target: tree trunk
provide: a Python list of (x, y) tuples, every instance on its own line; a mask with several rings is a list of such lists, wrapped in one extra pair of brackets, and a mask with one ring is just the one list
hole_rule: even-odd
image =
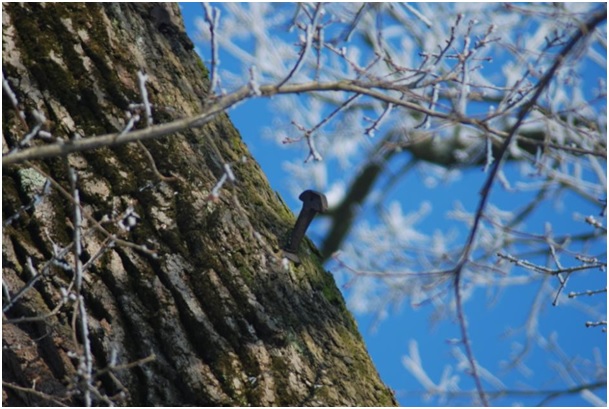
[[(295, 219), (275, 193), (224, 113), (205, 126), (158, 139), (3, 167), (3, 200), (3, 405), (11, 405), (209, 405), (396, 405), (393, 395), (381, 381), (331, 275), (323, 269), (310, 241), (300, 245), (302, 265), (283, 264), (281, 251)], [(44, 145), (43, 136), (69, 141), (123, 130), (127, 122), (126, 111), (135, 115), (142, 98), (138, 70), (148, 74), (147, 88), (155, 124), (195, 114), (202, 109), (207, 96), (208, 74), (185, 33), (177, 4), (71, 4), (3, 3), (3, 76), (12, 91), (3, 91), (3, 154), (28, 144), (20, 142), (41, 123), (41, 130), (30, 144)], [(226, 171), (228, 163), (237, 181), (226, 180), (217, 197), (211, 192)], [(77, 191), (83, 216), (80, 228), (74, 210)], [(71, 188), (69, 169), (76, 170), (78, 190)], [(75, 245), (76, 231), (82, 231), (82, 254)], [(79, 286), (77, 253), (84, 272)], [(143, 108), (138, 126), (145, 127)]]

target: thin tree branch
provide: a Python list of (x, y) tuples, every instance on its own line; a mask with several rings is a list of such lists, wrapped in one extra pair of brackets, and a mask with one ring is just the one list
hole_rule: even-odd
[[(68, 155), (70, 153), (86, 151), (103, 147), (113, 147), (136, 141), (163, 137), (188, 129), (201, 127), (214, 119), (216, 115), (225, 111), (237, 103), (257, 95), (252, 95), (250, 84), (246, 84), (233, 92), (218, 98), (206, 105), (198, 115), (180, 119), (167, 123), (125, 133), (115, 133), (85, 138), (67, 142), (61, 142), (29, 148), (2, 156), (2, 167), (29, 160)], [(382, 83), (366, 83), (345, 80), (330, 82), (311, 82), (299, 84), (284, 84), (280, 88), (276, 85), (266, 85), (260, 86), (260, 96), (267, 97), (275, 95), (315, 92), (345, 91), (369, 96), (378, 100), (421, 113), (436, 118), (481, 128), (484, 131), (502, 138), (514, 139), (515, 135), (491, 128), (484, 120), (466, 117), (451, 113), (438, 112), (414, 102), (389, 95), (374, 88), (382, 87)], [(586, 151), (580, 153), (593, 154), (602, 157), (606, 157), (606, 152), (594, 152)], [(527, 104), (527, 112), (533, 104)], [(561, 145), (551, 146), (562, 149)], [(519, 120), (518, 125), (523, 121)]]
[(69, 406), (62, 402), (56, 397), (36, 390), (32, 387), (33, 388), (28, 388), (24, 387), (8, 382), (2, 381), (2, 386), (18, 391), (30, 394), (35, 396), (41, 399), (49, 401), (58, 406), (65, 407)]
[(311, 24), (307, 24), (305, 34), (305, 43), (300, 54), (298, 59), (292, 69), (288, 74), (277, 86), (279, 88), (289, 81), (299, 70), (311, 46), (317, 25), (318, 18), (320, 14), (322, 7), (322, 3), (317, 3), (314, 13), (311, 19)]
[(204, 2), (203, 6), (205, 17), (205, 21), (209, 24), (211, 48), (211, 68), (209, 92), (210, 95), (214, 95), (215, 89), (218, 82), (218, 68), (219, 62), (218, 51), (218, 47), (216, 35), (216, 30), (218, 25), (220, 12), (217, 8), (210, 6), (208, 2)]
[(70, 166), (68, 172), (71, 186), (73, 201), (73, 210), (74, 244), (73, 248), (74, 258), (74, 288), (77, 298), (75, 307), (79, 312), (73, 316), (78, 316), (78, 325), (81, 335), (83, 352), (79, 355), (78, 375), (80, 375), (83, 388), (83, 393), (85, 402), (85, 406), (90, 407), (92, 404), (91, 393), (94, 388), (92, 384), (92, 369), (93, 365), (88, 326), (88, 315), (85, 305), (85, 301), (82, 292), (82, 286), (84, 273), (81, 259), (82, 247), (81, 236), (82, 220), (79, 191), (77, 185), (78, 180), (76, 171)]

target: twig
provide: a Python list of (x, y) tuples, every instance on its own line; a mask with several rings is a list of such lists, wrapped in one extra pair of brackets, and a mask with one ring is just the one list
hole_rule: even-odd
[(57, 306), (53, 310), (48, 313), (41, 315), (30, 317), (12, 318), (8, 319), (3, 317), (2, 322), (5, 323), (16, 324), (21, 323), (32, 322), (36, 322), (43, 321), (59, 313), (60, 309), (64, 306), (66, 300), (64, 297)]
[(149, 76), (142, 71), (137, 72), (139, 91), (140, 89), (140, 94), (142, 99), (142, 103), (144, 107), (145, 116), (146, 120), (146, 126), (149, 127), (153, 124), (151, 105), (148, 98), (148, 94), (146, 86), (146, 82), (148, 81)]
[(340, 42), (349, 42), (351, 36), (359, 22), (362, 16), (364, 11), (369, 4), (367, 3), (362, 3), (356, 14), (352, 20), (350, 25), (338, 36), (330, 42), (333, 44)]
[(579, 394), (583, 392), (583, 391), (596, 389), (604, 387), (606, 388), (607, 385), (606, 380), (603, 382), (599, 382), (592, 384), (582, 385), (578, 385), (568, 389), (564, 390), (556, 391), (552, 392), (548, 391), (548, 396), (541, 401), (535, 406), (545, 406), (549, 401), (561, 396), (566, 395)]
[(78, 310), (78, 322), (82, 341), (83, 353), (79, 355), (79, 361), (78, 372), (84, 383), (84, 396), (85, 404), (88, 408), (92, 405), (91, 392), (94, 388), (92, 382), (92, 356), (88, 330), (88, 317), (82, 292), (83, 273), (82, 263), (80, 259), (82, 251), (81, 234), (81, 225), (82, 221), (80, 204), (79, 191), (77, 187), (77, 175), (75, 170), (69, 166), (68, 173), (72, 190), (73, 202), (73, 224), (74, 236), (73, 240), (74, 244), (73, 250), (74, 254), (74, 288), (77, 298), (76, 303)]
[(95, 377), (99, 377), (107, 373), (131, 369), (131, 368), (143, 365), (156, 360), (156, 356), (154, 353), (144, 358), (140, 359), (136, 361), (121, 365), (111, 365), (96, 372)]
[(595, 290), (588, 290), (581, 292), (570, 292), (568, 295), (569, 298), (573, 298), (586, 295), (587, 296), (591, 296), (596, 294), (607, 293), (607, 288), (603, 288), (605, 289)]
[(215, 33), (216, 28), (219, 22), (220, 10), (211, 6), (206, 1), (203, 5), (205, 17), (205, 21), (209, 24), (211, 47), (211, 68), (209, 92), (210, 95), (214, 95), (216, 86), (218, 82), (218, 71), (217, 69), (219, 64), (218, 49), (217, 39)]
[(379, 117), (373, 122), (371, 126), (366, 129), (364, 133), (370, 137), (374, 137), (375, 132), (383, 121), (391, 111), (393, 107), (393, 103), (388, 103), (385, 107), (385, 108)]
[(413, 7), (407, 3), (400, 3), (402, 7), (403, 7), (410, 12), (422, 22), (429, 28), (432, 28), (433, 25), (431, 21), (425, 16)]
[(3, 387), (7, 387), (14, 390), (26, 393), (31, 394), (39, 398), (49, 401), (58, 406), (64, 407), (68, 406), (53, 396), (36, 390), (32, 387), (33, 388), (28, 388), (17, 385), (3, 380), (2, 383)]
[(152, 155), (148, 149), (143, 142), (138, 140), (137, 143), (143, 151), (149, 162), (152, 170), (159, 180), (167, 182), (174, 182), (180, 180), (180, 178), (176, 176), (165, 176), (159, 171), (155, 161)]
[[(35, 284), (43, 275), (38, 272), (33, 265), (31, 257), (28, 256), (26, 260), (26, 267), (30, 272), (32, 276), (26, 284), (19, 291), (14, 297), (10, 298), (6, 306), (3, 307), (3, 313), (6, 313), (27, 291), (35, 285)], [(7, 296), (8, 294), (8, 288), (7, 290)]]
[(591, 321), (587, 321), (585, 324), (585, 326), (589, 328), (590, 327), (594, 327), (598, 326), (607, 325), (607, 321), (605, 320), (603, 321), (599, 321), (595, 322)]
[(296, 74), (300, 68), (310, 48), (316, 28), (319, 15), (322, 7), (322, 3), (317, 3), (314, 13), (311, 19), (311, 23), (306, 25), (305, 32), (305, 42), (299, 55), (298, 59), (294, 65), (291, 70), (285, 78), (277, 84), (277, 88), (280, 88), (286, 83), (290, 80), (290, 78)]
[(117, 137), (117, 138), (124, 135), (132, 130), (134, 126), (140, 119), (140, 118), (139, 114), (132, 114), (131, 112), (127, 111), (127, 119), (128, 119), (127, 123), (123, 129)]
[[(512, 396), (533, 397), (543, 395), (550, 395), (541, 402), (548, 402), (546, 401), (564, 395), (580, 394), (583, 390), (592, 390), (604, 388), (607, 386), (606, 381), (599, 381), (591, 383), (579, 385), (562, 390), (525, 390), (511, 389), (487, 391), (487, 395), (491, 398), (502, 398)], [(431, 390), (419, 391), (411, 390), (413, 391), (399, 391), (400, 394), (416, 396), (439, 394), (441, 393), (448, 397), (452, 397), (457, 398), (462, 396), (465, 397), (469, 397), (477, 392), (473, 392), (465, 391), (435, 391)], [(542, 406), (540, 403), (536, 406)]]
[(457, 27), (460, 23), (461, 20), (464, 14), (458, 13), (455, 22), (451, 27), (450, 39), (446, 40), (446, 45), (440, 52), (436, 57), (436, 58), (433, 64), (435, 65), (438, 64), (450, 47), (455, 39), (455, 32)]
[(29, 127), (26, 121), (25, 114), (19, 107), (19, 103), (16, 95), (11, 88), (9, 83), (4, 76), (4, 71), (2, 71), (2, 88), (4, 92), (9, 98), (11, 104), (17, 113), (17, 115), (26, 130), (29, 130)]
[[(439, 84), (435, 84), (432, 88), (432, 93), (430, 102), (428, 106), (429, 110), (433, 111), (437, 102), (439, 93)], [(425, 114), (423, 121), (419, 124), (415, 126), (415, 129), (429, 129), (430, 123), (430, 116), (429, 114)], [(489, 139), (491, 138), (486, 138)]]
[(327, 116), (316, 125), (312, 128), (308, 130), (304, 128), (304, 127), (293, 122), (300, 130), (304, 132), (304, 137), (306, 138), (309, 149), (309, 156), (305, 159), (305, 163), (312, 159), (318, 161), (322, 160), (322, 157), (317, 150), (314, 143), (313, 137), (314, 133), (333, 118), (337, 114), (348, 106), (356, 99), (361, 95), (356, 94), (351, 96)]
[(585, 222), (593, 226), (594, 227), (599, 229), (606, 233), (607, 232), (607, 228), (601, 224), (603, 223), (599, 221), (593, 216), (591, 215), (585, 218)]
[(578, 271), (590, 269), (595, 268), (602, 268), (606, 267), (606, 263), (597, 263), (584, 265), (580, 266), (551, 269), (546, 267), (535, 264), (528, 261), (519, 259), (511, 255), (502, 253), (497, 253), (498, 257), (505, 259), (517, 265), (537, 272), (546, 274), (551, 275), (558, 275), (563, 273), (568, 274)]
[(35, 109), (32, 111), (32, 115), (36, 121), (36, 123), (32, 129), (21, 139), (16, 147), (12, 149), (9, 154), (15, 152), (24, 147), (29, 145), (30, 141), (41, 133), (42, 125), (46, 122), (46, 118), (43, 113)]

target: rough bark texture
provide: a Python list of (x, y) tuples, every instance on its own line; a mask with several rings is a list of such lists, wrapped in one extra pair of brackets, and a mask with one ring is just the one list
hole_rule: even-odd
[[(133, 247), (118, 244), (102, 253), (85, 272), (82, 292), (89, 316), (89, 337), (94, 358), (94, 384), (102, 396), (94, 396), (94, 404), (104, 404), (103, 395), (123, 405), (396, 405), (392, 394), (380, 380), (331, 274), (324, 271), (310, 242), (301, 247), (302, 266), (282, 266), (280, 250), (295, 218), (277, 196), (224, 113), (205, 127), (153, 141), (3, 168), (2, 192), (4, 225), (2, 238), (3, 306), (7, 305), (33, 276), (27, 260), (42, 276), (3, 314), (3, 405), (83, 404), (82, 388), (77, 379), (78, 355), (83, 353), (81, 334), (74, 329), (75, 303), (62, 296), (72, 281), (72, 269), (61, 269), (62, 262), (53, 259), (54, 245), (65, 247), (73, 243), (72, 202), (55, 186), (30, 206), (46, 180), (40, 172), (48, 174), (69, 192), (68, 165), (78, 172), (83, 214), (83, 263), (108, 245), (108, 236), (91, 220), (114, 219), (132, 205), (140, 220), (129, 232), (108, 220), (101, 225), (121, 239), (156, 250), (157, 258)], [(156, 124), (196, 113), (202, 106), (208, 85), (207, 72), (184, 31), (177, 4), (69, 4), (3, 3), (3, 73), (20, 102), (30, 128), (37, 122), (31, 114), (35, 108), (46, 116), (45, 129), (58, 138), (88, 137), (122, 130), (128, 105), (140, 101), (136, 72), (142, 68), (150, 76), (148, 87)], [(14, 148), (28, 131), (3, 92), (3, 154)], [(231, 163), (238, 183), (225, 185), (218, 201), (209, 200), (209, 193), (223, 173), (224, 162)], [(19, 317), (44, 317), (17, 323)], [(155, 360), (138, 364), (138, 360), (153, 356)], [(104, 371), (112, 360), (116, 369)], [(64, 260), (73, 264), (72, 252)], [(159, 172), (154, 172), (149, 152)]]

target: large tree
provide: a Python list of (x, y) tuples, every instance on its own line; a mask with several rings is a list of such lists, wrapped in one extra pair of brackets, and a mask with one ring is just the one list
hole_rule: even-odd
[(71, 4), (3, 3), (3, 107), (2, 114), (3, 152), (3, 263), (3, 405), (111, 404), (138, 405), (394, 405), (393, 393), (381, 382), (333, 278), (321, 265), (319, 254), (307, 240), (300, 246), (300, 265), (283, 258), (282, 252), (295, 217), (270, 188), (267, 180), (222, 110), (238, 100), (211, 94), (208, 71), (195, 54), (175, 4)]
[[(436, 402), (510, 405), (521, 403), (604, 405), (606, 324), (606, 6), (592, 3), (513, 4), (509, 3), (231, 3), (192, 7), (193, 37), (210, 67), (213, 90), (241, 99), (272, 95), (264, 127), (250, 127), (250, 121), (238, 122), (248, 143), (265, 135), (287, 149), (260, 159), (262, 166), (283, 166), (282, 173), (270, 173), (274, 184), (296, 193), (312, 183), (328, 193), (329, 210), (312, 235), (319, 238), (322, 255), (342, 286), (354, 311), (379, 317), (374, 324), (379, 361), (385, 358), (389, 383), (406, 399), (416, 394)], [(433, 334), (424, 331), (429, 322), (437, 325)], [(248, 116), (237, 108), (234, 119)], [(384, 345), (394, 345), (392, 358)]]

